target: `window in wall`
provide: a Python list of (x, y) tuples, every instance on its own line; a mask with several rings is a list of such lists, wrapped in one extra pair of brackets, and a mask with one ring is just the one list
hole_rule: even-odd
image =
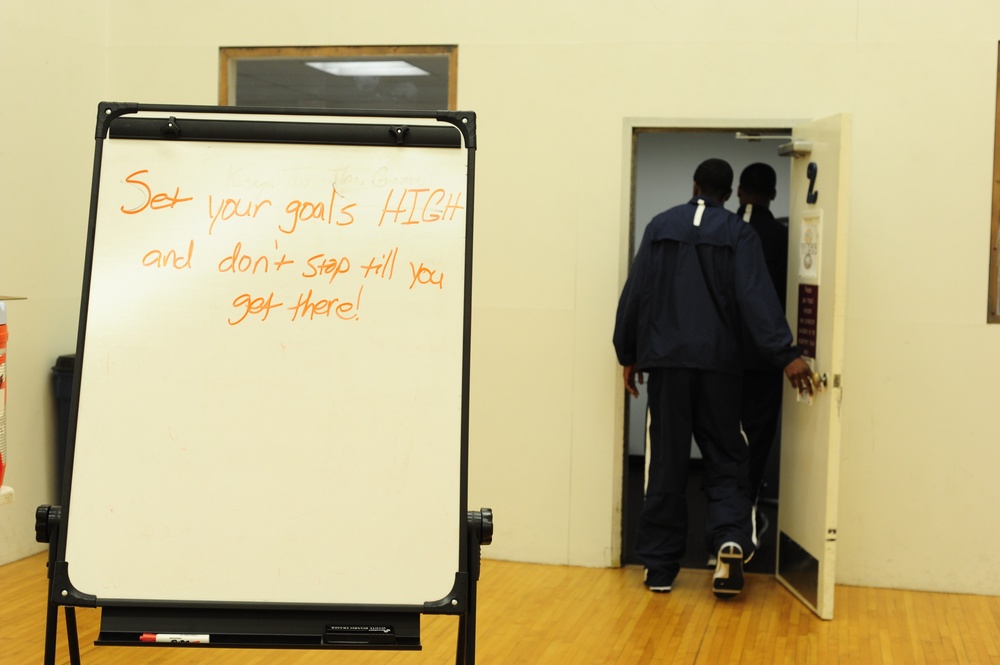
[(225, 47), (220, 49), (220, 105), (275, 107), (299, 107), (377, 110), (452, 110), (456, 108), (457, 46), (365, 46), (361, 47)]
[(997, 104), (996, 109), (992, 204), (991, 239), (990, 251), (988, 323), (1000, 323), (1000, 49), (998, 49)]

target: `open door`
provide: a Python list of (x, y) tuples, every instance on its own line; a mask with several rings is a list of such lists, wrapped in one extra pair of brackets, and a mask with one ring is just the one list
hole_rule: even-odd
[(779, 535), (777, 579), (823, 619), (833, 619), (837, 524), (841, 400), (843, 387), (846, 269), (846, 255), (849, 213), (850, 116), (840, 115), (822, 119), (794, 129), (792, 142), (778, 149), (792, 158), (787, 307), (788, 320), (806, 359), (812, 364), (820, 387), (811, 400), (801, 400), (790, 386), (786, 386), (783, 409), (778, 522)]

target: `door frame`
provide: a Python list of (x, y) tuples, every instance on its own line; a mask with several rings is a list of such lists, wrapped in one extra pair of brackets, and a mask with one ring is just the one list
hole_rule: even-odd
[[(619, 250), (619, 270), (618, 293), (624, 285), (632, 262), (632, 238), (634, 234), (635, 187), (637, 142), (636, 134), (648, 131), (669, 132), (690, 132), (694, 133), (750, 131), (771, 132), (788, 130), (811, 121), (810, 119), (796, 118), (713, 119), (656, 117), (624, 118), (622, 130), (622, 168)], [(628, 522), (626, 513), (629, 496), (629, 487), (627, 482), (629, 455), (628, 435), (631, 401), (619, 384), (616, 394), (615, 412), (619, 420), (615, 425), (618, 469), (615, 480), (618, 485), (613, 495), (618, 504), (614, 507), (612, 529), (619, 535), (613, 542), (613, 560), (622, 565), (627, 537)], [(620, 382), (620, 372), (615, 372), (615, 379)]]

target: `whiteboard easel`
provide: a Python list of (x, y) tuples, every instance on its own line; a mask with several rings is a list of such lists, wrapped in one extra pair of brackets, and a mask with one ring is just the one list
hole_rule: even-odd
[(119, 617), (152, 616), (146, 608), (250, 609), (268, 617), (318, 609), (343, 620), (345, 613), (464, 613), (470, 594), (470, 552), (491, 527), (470, 542), (472, 515), (466, 512), (472, 210), (476, 116), (470, 113), (370, 113), (101, 104), (94, 181), (63, 506), (58, 517), (52, 603), (113, 608)]

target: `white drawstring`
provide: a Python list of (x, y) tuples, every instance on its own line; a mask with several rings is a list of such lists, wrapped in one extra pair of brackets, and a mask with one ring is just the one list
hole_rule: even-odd
[(753, 208), (753, 204), (747, 204), (745, 210), (743, 217), (743, 221), (749, 223), (751, 220), (752, 212)]
[(705, 211), (705, 201), (699, 198), (696, 211), (693, 222), (693, 225), (697, 227), (701, 224), (702, 217)]

